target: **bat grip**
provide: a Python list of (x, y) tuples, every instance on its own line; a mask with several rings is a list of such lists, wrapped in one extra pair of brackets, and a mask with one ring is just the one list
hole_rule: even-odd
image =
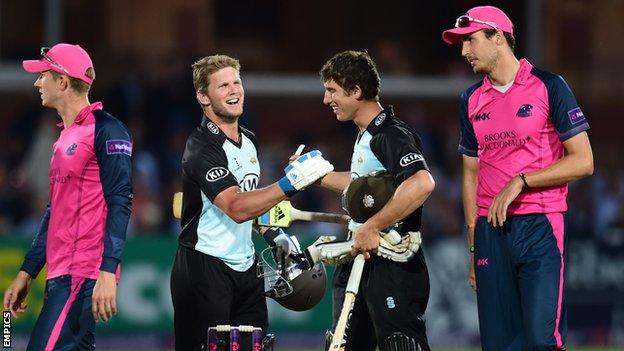
[(363, 254), (358, 254), (354, 259), (351, 271), (346, 287), (346, 292), (349, 293), (357, 294), (358, 292), (361, 278), (365, 259)]
[(339, 319), (338, 320), (329, 350), (332, 351), (339, 351), (344, 337), (347, 321), (358, 291), (363, 269), (365, 259), (363, 254), (358, 254), (354, 260), (347, 284), (345, 298)]

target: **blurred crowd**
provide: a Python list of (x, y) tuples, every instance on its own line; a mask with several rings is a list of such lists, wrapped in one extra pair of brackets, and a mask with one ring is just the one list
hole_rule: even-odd
[[(162, 61), (156, 76), (141, 71), (141, 65), (126, 62), (125, 66), (135, 68), (121, 75), (121, 79), (92, 93), (91, 101), (103, 101), (105, 109), (125, 122), (133, 133), (134, 142), (133, 159), (134, 168), (133, 179), (134, 200), (129, 235), (178, 235), (179, 222), (171, 216), (171, 199), (174, 192), (180, 190), (180, 173), (181, 157), (188, 134), (199, 124), (202, 116), (192, 87), (189, 62), (172, 56)], [(14, 113), (4, 114), (0, 120), (0, 136), (4, 145), (0, 150), (0, 235), (33, 237), (48, 199), (48, 169), (52, 145), (59, 133), (57, 113), (41, 107), (37, 92), (33, 90), (15, 104)], [(322, 105), (322, 88), (319, 82), (319, 97), (287, 98), (247, 95), (241, 124), (257, 133), (260, 145), (259, 154), (262, 167), (261, 185), (267, 185), (279, 178), (288, 157), (300, 143), (319, 148), (340, 170), (347, 169), (357, 130), (352, 123), (339, 123), (329, 109)], [(384, 99), (382, 85), (382, 103), (394, 105), (396, 114), (418, 131), (423, 141), (426, 158), (436, 181), (436, 190), (425, 205), (423, 232), (428, 240), (464, 234), (461, 202), (460, 179), (461, 158), (457, 151), (457, 99), (420, 99), (410, 98)], [(569, 200), (569, 232), (572, 237), (594, 238), (610, 245), (624, 245), (624, 168), (616, 162), (602, 162), (601, 150), (595, 150), (596, 171), (594, 176), (571, 185)], [(339, 197), (324, 190), (315, 189), (299, 195), (292, 200), (301, 209), (341, 212)], [(380, 57), (381, 71), (409, 72), (409, 64), (389, 57)], [(589, 132), (593, 142), (602, 136)], [(593, 115), (586, 112), (591, 125)], [(392, 54), (392, 48), (383, 51)]]

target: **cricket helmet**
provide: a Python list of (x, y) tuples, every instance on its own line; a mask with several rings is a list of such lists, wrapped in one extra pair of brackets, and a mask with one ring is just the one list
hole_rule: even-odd
[(326, 272), (325, 268), (322, 262), (318, 262), (312, 266), (302, 256), (297, 258), (290, 257), (285, 257), (280, 253), (278, 248), (272, 248), (270, 247), (263, 250), (261, 254), (261, 258), (258, 268), (258, 276), (264, 278), (265, 284), (265, 295), (271, 298), (287, 309), (294, 311), (306, 311), (318, 304), (324, 295), (327, 283)]
[(386, 172), (380, 172), (356, 178), (352, 181), (342, 194), (342, 207), (356, 223), (363, 223), (383, 208), (393, 195), (396, 189), (392, 175)]

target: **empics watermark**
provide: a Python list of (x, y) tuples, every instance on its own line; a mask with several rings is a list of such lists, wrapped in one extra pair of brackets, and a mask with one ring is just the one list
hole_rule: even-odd
[(11, 348), (11, 315), (10, 311), (3, 311), (3, 348)]

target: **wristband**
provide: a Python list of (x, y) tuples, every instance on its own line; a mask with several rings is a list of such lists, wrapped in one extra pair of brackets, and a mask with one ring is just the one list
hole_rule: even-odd
[(291, 197), (297, 193), (298, 191), (292, 185), (286, 176), (284, 176), (278, 181), (278, 185), (287, 197)]
[(525, 173), (521, 172), (520, 171), (519, 176), (521, 179), (523, 183), (523, 189), (525, 188), (529, 188), (529, 186), (526, 180), (526, 176)]

